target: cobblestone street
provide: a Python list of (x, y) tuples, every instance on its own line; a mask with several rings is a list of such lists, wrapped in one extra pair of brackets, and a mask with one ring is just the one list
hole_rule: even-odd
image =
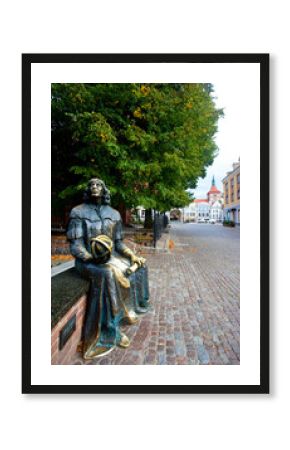
[(239, 280), (240, 232), (239, 228), (227, 228), (220, 225), (175, 223), (171, 225), (170, 234), (163, 235), (162, 242), (169, 242), (170, 250), (160, 248), (155, 254), (146, 255), (149, 270), (151, 309), (147, 314), (141, 316), (138, 324), (123, 329), (131, 340), (131, 346), (127, 349), (116, 348), (108, 355), (87, 364), (120, 364), (124, 365), (137, 364), (239, 364), (239, 324), (240, 320), (239, 303)]

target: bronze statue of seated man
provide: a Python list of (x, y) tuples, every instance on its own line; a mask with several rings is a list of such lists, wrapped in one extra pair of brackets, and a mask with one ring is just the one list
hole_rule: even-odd
[(94, 178), (89, 181), (85, 191), (84, 202), (71, 210), (67, 234), (71, 252), (76, 259), (76, 267), (82, 276), (90, 280), (90, 291), (88, 297), (86, 314), (83, 333), (83, 359), (91, 359), (108, 353), (117, 345), (126, 349), (130, 344), (129, 338), (121, 330), (121, 324), (125, 321), (130, 324), (136, 323), (138, 319), (137, 313), (147, 312), (149, 299), (148, 272), (144, 258), (138, 256), (123, 243), (122, 221), (119, 212), (110, 206), (110, 193), (102, 180)]

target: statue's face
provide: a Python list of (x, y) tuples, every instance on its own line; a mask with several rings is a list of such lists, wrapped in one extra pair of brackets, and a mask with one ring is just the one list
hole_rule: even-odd
[(96, 179), (92, 179), (89, 184), (90, 191), (91, 195), (91, 197), (96, 198), (98, 198), (102, 196), (103, 194), (103, 186), (100, 180)]

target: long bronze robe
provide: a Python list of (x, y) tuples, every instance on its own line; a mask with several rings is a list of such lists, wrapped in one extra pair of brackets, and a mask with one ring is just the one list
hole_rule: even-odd
[[(72, 254), (76, 259), (76, 267), (80, 274), (91, 281), (83, 333), (83, 352), (85, 359), (90, 359), (88, 355), (95, 354), (101, 354), (113, 348), (120, 341), (120, 324), (126, 318), (130, 319), (134, 313), (139, 311), (148, 306), (149, 295), (148, 280), (148, 270), (146, 266), (140, 268), (134, 273), (127, 276), (126, 271), (130, 265), (130, 260), (124, 256), (124, 252), (127, 248), (123, 242), (122, 222), (119, 212), (107, 205), (99, 205), (92, 203), (84, 203), (72, 209), (68, 229), (67, 236), (70, 242), (70, 249)], [(109, 236), (113, 242), (113, 249), (109, 261), (104, 264), (96, 264), (92, 259), (90, 244), (91, 239), (102, 234)]]

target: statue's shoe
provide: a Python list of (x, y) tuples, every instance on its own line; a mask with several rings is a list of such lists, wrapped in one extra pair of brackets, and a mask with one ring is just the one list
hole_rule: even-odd
[(85, 360), (91, 360), (99, 357), (104, 356), (110, 353), (115, 347), (115, 346), (110, 347), (104, 346), (94, 346), (96, 347), (92, 347), (85, 352), (83, 356)]
[(122, 348), (125, 348), (129, 347), (130, 343), (130, 341), (128, 337), (123, 333), (121, 333), (121, 336), (119, 342), (118, 341), (117, 345)]
[(137, 315), (134, 311), (130, 311), (127, 317), (126, 318), (128, 323), (130, 324), (134, 324), (138, 322), (139, 320), (138, 316)]

